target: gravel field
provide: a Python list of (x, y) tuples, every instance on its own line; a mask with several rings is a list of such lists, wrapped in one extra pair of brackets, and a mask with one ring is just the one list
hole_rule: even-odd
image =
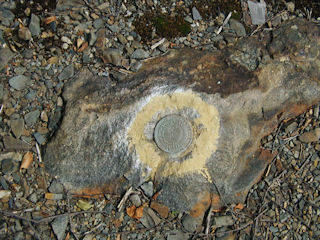
[(58, 128), (64, 109), (64, 101), (61, 95), (64, 85), (85, 67), (95, 74), (108, 77), (110, 84), (126, 81), (126, 77), (137, 72), (146, 60), (168, 53), (169, 49), (186, 47), (211, 51), (232, 46), (237, 40), (261, 31), (272, 31), (282, 22), (295, 18), (305, 18), (320, 25), (320, 5), (317, 0), (309, 1), (307, 5), (302, 5), (302, 1), (285, 1), (267, 0), (266, 24), (252, 25), (247, 5), (241, 0), (224, 1), (158, 0), (119, 1), (115, 0), (107, 1), (95, 0), (23, 1), (0, 0), (0, 171), (0, 239), (71, 239), (97, 240), (108, 239), (166, 239), (170, 240), (203, 239), (320, 239), (320, 233), (320, 140), (320, 126), (319, 105), (312, 106), (308, 111), (298, 117), (281, 122), (275, 132), (261, 141), (262, 147), (278, 153), (267, 169), (261, 181), (250, 190), (245, 204), (227, 206), (217, 211), (212, 211), (202, 224), (191, 218), (185, 217), (185, 213), (173, 211), (156, 202), (152, 182), (145, 183), (138, 189), (132, 189), (130, 197), (119, 207), (123, 195), (106, 195), (98, 199), (90, 198), (69, 194), (54, 176), (49, 176), (45, 171), (41, 156), (42, 150)]

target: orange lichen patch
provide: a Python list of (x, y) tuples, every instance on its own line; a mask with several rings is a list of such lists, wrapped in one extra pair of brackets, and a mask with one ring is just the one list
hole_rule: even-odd
[(157, 192), (152, 196), (152, 200), (157, 200), (157, 199), (161, 192), (161, 190)]
[(242, 210), (244, 208), (244, 204), (243, 203), (239, 203), (234, 207), (234, 211), (238, 210)]
[(83, 52), (88, 46), (88, 42), (86, 42), (81, 45), (81, 46), (78, 50), (78, 52)]
[(118, 183), (109, 184), (105, 184), (103, 185), (90, 188), (84, 188), (74, 192), (72, 192), (75, 197), (90, 198), (100, 198), (105, 196), (103, 195), (107, 193), (112, 194), (118, 194), (120, 186), (119, 187), (120, 180), (116, 182)]
[(202, 217), (204, 214), (206, 210), (207, 210), (211, 203), (211, 196), (209, 192), (206, 192), (204, 196), (199, 202), (194, 205), (190, 211), (190, 216), (194, 218)]
[(169, 211), (170, 209), (166, 206), (155, 201), (152, 201), (150, 205), (150, 207), (154, 210), (163, 218), (167, 218), (169, 213)]
[(44, 23), (47, 24), (48, 24), (57, 20), (56, 16), (50, 16), (44, 19), (43, 20)]
[(304, 104), (292, 104), (289, 109), (286, 110), (288, 116), (286, 117), (294, 117), (299, 115), (306, 111), (308, 108), (308, 106)]
[(213, 212), (220, 212), (221, 210), (222, 203), (221, 202), (221, 196), (220, 198), (219, 194), (214, 193), (212, 194), (211, 195), (211, 203), (213, 210)]
[(33, 161), (33, 153), (31, 152), (27, 152), (23, 157), (22, 162), (20, 168), (21, 169), (28, 169), (31, 164)]
[(138, 219), (139, 220), (143, 215), (143, 211), (145, 206), (141, 206), (137, 208), (133, 205), (131, 206), (127, 208), (126, 207), (126, 212), (128, 215), (129, 216), (132, 218)]

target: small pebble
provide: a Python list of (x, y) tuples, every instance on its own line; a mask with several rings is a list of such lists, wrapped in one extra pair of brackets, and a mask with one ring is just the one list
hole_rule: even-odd
[(196, 7), (193, 7), (192, 10), (192, 15), (194, 20), (202, 20), (202, 18), (199, 12)]
[(132, 53), (131, 58), (136, 59), (143, 59), (148, 58), (150, 54), (142, 49), (137, 49)]
[(29, 27), (29, 29), (33, 37), (34, 36), (39, 36), (41, 32), (40, 25), (40, 19), (37, 15), (33, 14), (32, 13), (30, 22)]
[(131, 194), (129, 198), (133, 205), (137, 207), (140, 207), (141, 205), (141, 200), (138, 194)]
[(10, 78), (9, 82), (10, 86), (16, 90), (22, 90), (24, 89), (31, 84), (31, 82), (30, 78), (23, 75), (20, 75)]
[(21, 39), (26, 40), (30, 40), (32, 37), (32, 35), (29, 29), (25, 27), (23, 27), (19, 29), (18, 32), (18, 37)]
[(153, 183), (154, 182), (151, 181), (147, 182), (141, 185), (141, 188), (146, 195), (146, 196), (151, 197), (153, 196)]

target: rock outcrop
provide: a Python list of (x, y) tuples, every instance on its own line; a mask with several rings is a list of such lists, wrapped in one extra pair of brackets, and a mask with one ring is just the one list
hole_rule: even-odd
[(114, 83), (110, 79), (92, 75), (89, 70), (84, 70), (70, 82), (64, 90), (63, 97), (66, 103), (64, 115), (60, 127), (47, 147), (44, 157), (46, 168), (50, 173), (58, 176), (67, 188), (74, 193), (95, 194), (106, 192), (120, 192), (130, 185), (137, 186), (151, 179), (157, 190), (162, 190), (158, 199), (170, 208), (182, 211), (189, 210), (194, 217), (200, 216), (211, 203), (217, 208), (225, 204), (243, 202), (251, 186), (258, 181), (265, 169), (276, 153), (259, 147), (261, 139), (272, 132), (282, 120), (298, 115), (320, 100), (320, 26), (298, 19), (283, 23), (272, 35), (266, 33), (240, 40), (230, 49), (208, 52), (189, 49), (173, 50), (164, 56), (147, 61), (139, 72), (120, 82)]

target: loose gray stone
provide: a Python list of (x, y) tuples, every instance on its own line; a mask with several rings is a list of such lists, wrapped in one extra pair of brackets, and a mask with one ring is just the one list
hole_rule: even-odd
[(0, 18), (1, 24), (7, 27), (9, 27), (15, 16), (11, 11), (7, 9), (0, 6)]
[(58, 11), (65, 10), (71, 8), (78, 7), (82, 7), (84, 4), (85, 3), (81, 0), (58, 0), (57, 3), (56, 8)]
[(97, 39), (97, 36), (95, 32), (93, 30), (92, 32), (91, 30), (90, 35), (89, 45), (92, 46), (94, 45)]
[(24, 234), (21, 230), (21, 232), (15, 233), (14, 236), (14, 240), (24, 240), (25, 238)]
[(33, 50), (31, 49), (26, 49), (22, 52), (22, 56), (27, 59), (31, 59), (33, 56)]
[(293, 13), (295, 9), (295, 3), (293, 2), (288, 2), (287, 1), (286, 6), (288, 10), (288, 11)]
[(30, 40), (32, 37), (31, 31), (27, 28), (25, 27), (23, 27), (19, 29), (18, 32), (18, 37), (21, 39), (26, 40)]
[(9, 159), (5, 159), (1, 161), (1, 170), (3, 173), (4, 174), (8, 174), (14, 172), (16, 169), (17, 171), (17, 165), (15, 160), (7, 158)]
[(46, 139), (42, 136), (43, 135), (37, 132), (33, 134), (35, 135), (34, 136), (35, 138), (39, 145), (40, 144), (41, 145), (45, 143)]
[(244, 26), (243, 25), (243, 24), (238, 21), (234, 19), (230, 19), (230, 27), (236, 32), (237, 36), (244, 37), (242, 36), (246, 36), (246, 31)]
[(138, 194), (131, 194), (129, 198), (133, 205), (137, 207), (140, 207), (141, 205), (141, 200)]
[(146, 196), (151, 197), (153, 196), (153, 183), (154, 182), (151, 181), (147, 182), (141, 185), (141, 188), (146, 195)]
[(14, 53), (8, 48), (1, 48), (0, 51), (0, 70), (2, 70), (14, 56)]
[(35, 192), (31, 194), (28, 199), (33, 203), (37, 203), (38, 199), (37, 197), (37, 193)]
[(63, 193), (64, 189), (62, 184), (56, 180), (53, 180), (48, 189), (50, 191), (48, 192), (55, 193)]
[(119, 32), (119, 28), (118, 25), (114, 25), (116, 24), (112, 25), (109, 25), (108, 27), (112, 32), (117, 33)]
[(143, 65), (142, 62), (138, 61), (134, 63), (133, 62), (131, 69), (132, 71), (137, 72), (142, 66)]
[(293, 132), (298, 127), (298, 123), (296, 122), (292, 122), (292, 123), (288, 125), (285, 129), (285, 132), (288, 133)]
[(104, 211), (108, 214), (111, 214), (112, 210), (115, 210), (115, 208), (113, 204), (111, 203), (107, 203), (103, 210)]
[(3, 84), (0, 83), (0, 100), (2, 100), (4, 96), (4, 88)]
[(24, 130), (24, 120), (20, 118), (19, 119), (15, 119), (10, 121), (11, 129), (16, 138), (20, 138), (20, 137), (22, 134)]
[(233, 223), (233, 220), (232, 216), (218, 216), (214, 218), (215, 222), (215, 226), (218, 227), (216, 228), (221, 227), (233, 225), (234, 221)]
[(303, 134), (299, 136), (299, 140), (305, 143), (308, 143), (315, 142), (319, 141), (320, 137), (320, 128), (317, 128), (308, 132), (304, 132)]
[(193, 23), (193, 19), (189, 16), (186, 16), (184, 19), (185, 21), (189, 23)]
[(22, 90), (24, 89), (31, 84), (31, 82), (30, 78), (27, 77), (23, 75), (17, 75), (19, 76), (12, 77), (9, 81), (9, 85), (16, 90)]
[(0, 178), (0, 184), (4, 190), (9, 190), (9, 187), (6, 180), (2, 175)]
[(49, 130), (53, 130), (57, 128), (58, 122), (60, 121), (61, 117), (61, 111), (62, 110), (58, 109), (52, 114), (54, 115), (50, 117), (49, 122), (48, 128)]
[(140, 219), (141, 223), (147, 228), (151, 228), (159, 224), (162, 221), (159, 218), (151, 208), (147, 207), (145, 209), (144, 207), (143, 215)]
[(250, 0), (248, 1), (248, 5), (249, 11), (251, 16), (252, 24), (256, 25), (260, 25), (265, 23), (265, 17), (266, 7), (266, 3), (264, 2), (254, 2)]
[(122, 54), (120, 50), (112, 48), (106, 49), (108, 50), (103, 51), (103, 58), (105, 63), (111, 63), (116, 66), (121, 64)]
[(37, 15), (33, 14), (32, 13), (30, 22), (29, 27), (29, 29), (33, 37), (34, 36), (39, 36), (40, 32), (41, 34), (40, 23), (40, 19)]
[(26, 114), (24, 118), (25, 121), (27, 126), (30, 127), (34, 125), (37, 121), (40, 115), (40, 111), (39, 110), (36, 110), (32, 111)]
[(60, 81), (65, 80), (71, 78), (74, 74), (74, 67), (72, 63), (71, 65), (70, 65), (65, 68), (64, 69), (59, 75), (58, 78)]
[(124, 45), (128, 42), (126, 38), (121, 34), (118, 34), (117, 37), (120, 43)]
[(167, 238), (165, 239), (170, 240), (185, 240), (189, 238), (189, 235), (187, 233), (183, 233), (183, 232), (179, 230), (175, 230), (173, 231), (172, 231), (167, 234)]
[(26, 68), (24, 67), (16, 67), (14, 70), (14, 72), (18, 75), (22, 75), (26, 72)]
[(280, 230), (276, 227), (272, 226), (269, 228), (271, 232), (275, 233), (279, 231)]
[(202, 221), (202, 218), (194, 218), (189, 215), (187, 215), (182, 219), (182, 223), (185, 230), (189, 232), (195, 232), (197, 228), (201, 225)]
[(65, 233), (68, 223), (68, 216), (63, 216), (55, 219), (51, 224), (53, 230), (58, 240), (63, 240), (65, 237)]
[(202, 18), (199, 12), (196, 7), (193, 7), (192, 10), (192, 15), (194, 20), (202, 20)]
[(27, 150), (31, 149), (32, 146), (31, 145), (24, 142), (20, 140), (18, 140), (10, 136), (4, 136), (3, 139), (5, 149), (9, 151), (14, 150)]
[(143, 59), (148, 58), (150, 54), (142, 49), (137, 49), (132, 53), (131, 58), (136, 59)]
[(104, 22), (103, 19), (99, 18), (99, 19), (94, 20), (93, 25), (95, 29), (99, 29), (103, 27), (104, 26)]

